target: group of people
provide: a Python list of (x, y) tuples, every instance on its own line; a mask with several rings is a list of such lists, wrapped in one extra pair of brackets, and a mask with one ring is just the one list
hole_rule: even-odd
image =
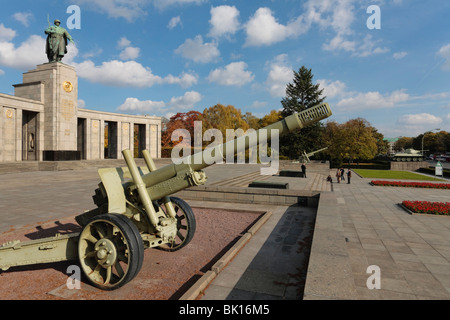
[[(336, 175), (337, 183), (340, 183), (341, 179), (343, 181), (345, 181), (345, 170), (342, 168), (338, 168), (336, 172)], [(350, 184), (352, 174), (350, 169), (349, 168), (346, 174), (347, 176), (347, 183)], [(327, 181), (332, 182), (332, 178), (330, 174), (327, 179)]]
[[(347, 175), (347, 183), (350, 184), (352, 174), (350, 169), (349, 168), (346, 174), (344, 168), (338, 168), (336, 172), (337, 183), (340, 183), (341, 179), (343, 181), (345, 181), (345, 175)], [(301, 168), (303, 177), (306, 178), (306, 168), (305, 163), (302, 163)], [(327, 181), (331, 183), (334, 182), (330, 174), (327, 178)]]

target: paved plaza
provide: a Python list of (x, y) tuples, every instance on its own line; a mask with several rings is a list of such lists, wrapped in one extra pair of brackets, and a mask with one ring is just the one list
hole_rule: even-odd
[[(298, 190), (299, 194), (308, 190), (321, 196), (317, 210), (310, 206), (225, 202), (211, 202), (203, 200), (188, 200), (192, 207), (208, 207), (266, 212), (271, 212), (266, 221), (246, 242), (220, 272), (212, 273), (201, 291), (200, 298), (208, 300), (267, 299), (303, 299), (308, 300), (327, 299), (450, 299), (450, 217), (411, 215), (397, 205), (404, 200), (420, 200), (450, 202), (450, 192), (445, 190), (384, 187), (370, 186), (370, 180), (353, 175), (351, 182), (328, 184), (325, 180), (327, 172), (310, 171), (307, 178), (273, 177), (269, 179), (289, 181), (289, 193)], [(92, 195), (99, 182), (96, 168), (86, 168), (77, 170), (20, 172), (0, 175), (0, 233), (20, 228), (79, 214), (93, 208)], [(234, 165), (231, 170), (223, 165), (216, 165), (205, 169), (208, 176), (208, 185), (216, 186), (225, 180), (243, 181), (245, 176), (258, 181), (259, 166), (255, 165)], [(380, 271), (380, 289), (369, 289), (366, 282), (373, 273), (368, 273), (368, 266), (377, 266)], [(165, 164), (157, 161), (157, 167)], [(335, 170), (330, 170), (332, 177)], [(239, 186), (233, 182), (238, 191)]]

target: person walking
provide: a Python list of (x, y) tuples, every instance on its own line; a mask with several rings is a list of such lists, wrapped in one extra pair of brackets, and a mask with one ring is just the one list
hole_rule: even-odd
[(339, 169), (338, 168), (336, 173), (337, 183), (340, 183), (341, 173)]
[(340, 168), (341, 176), (341, 180), (344, 181), (345, 181), (345, 170), (342, 168)]
[(349, 168), (347, 174), (347, 180), (349, 185), (350, 183), (350, 182), (352, 174)]
[(303, 177), (306, 178), (306, 168), (305, 163), (302, 163), (301, 168)]

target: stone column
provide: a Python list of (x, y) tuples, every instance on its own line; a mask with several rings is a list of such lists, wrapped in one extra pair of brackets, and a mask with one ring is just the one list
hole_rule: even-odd
[[(51, 159), (54, 160), (75, 160), (78, 154), (77, 147), (77, 112), (78, 90), (78, 79), (76, 73), (75, 68), (60, 62), (55, 62), (38, 65), (36, 69), (27, 72), (23, 74), (23, 85), (30, 84), (43, 83), (45, 88), (43, 100), (44, 104), (45, 123), (44, 134), (44, 154), (53, 154), (58, 158), (57, 154), (64, 152), (64, 159)], [(37, 98), (34, 96), (26, 96), (28, 92), (19, 88), (14, 95), (30, 99)]]

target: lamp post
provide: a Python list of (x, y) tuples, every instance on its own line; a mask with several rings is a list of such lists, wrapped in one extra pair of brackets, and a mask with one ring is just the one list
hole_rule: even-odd
[(424, 138), (427, 133), (432, 133), (432, 131), (438, 131), (441, 129), (439, 128), (435, 128), (437, 129), (433, 129), (424, 133), (422, 139), (422, 149), (421, 151), (423, 157), (424, 154)]

